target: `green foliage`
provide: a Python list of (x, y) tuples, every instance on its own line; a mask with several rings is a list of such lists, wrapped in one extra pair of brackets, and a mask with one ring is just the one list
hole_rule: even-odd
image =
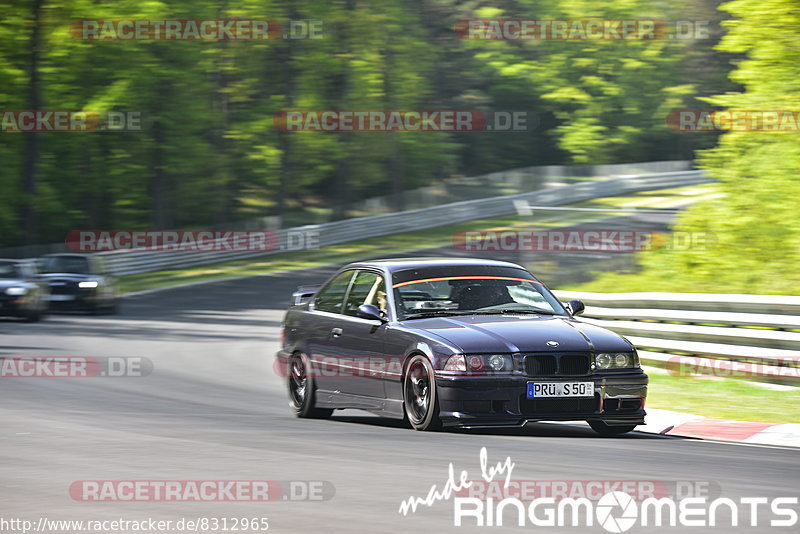
[[(594, 290), (645, 290), (783, 294), (796, 294), (800, 283), (800, 216), (795, 201), (800, 197), (800, 133), (796, 131), (731, 131), (722, 136), (718, 146), (702, 153), (700, 159), (703, 168), (720, 180), (720, 197), (687, 209), (674, 229), (687, 232), (709, 232), (717, 238), (706, 246), (679, 251), (663, 251), (642, 254), (643, 273), (635, 276), (608, 275), (588, 286)], [(756, 1), (752, 0), (736, 0), (721, 6), (737, 18), (725, 24), (729, 31), (718, 46), (721, 51), (745, 54), (730, 77), (745, 88), (743, 92), (730, 92), (705, 99), (711, 104), (734, 110), (797, 110), (800, 102), (800, 50), (796, 44), (800, 35), (800, 12), (793, 0)]]
[[(54, 242), (76, 228), (154, 228), (223, 225), (246, 217), (270, 215), (313, 205), (348, 204), (365, 197), (428, 185), (451, 175), (472, 175), (530, 165), (615, 162), (690, 158), (694, 148), (709, 146), (714, 136), (688, 137), (666, 129), (663, 118), (670, 109), (690, 106), (693, 95), (708, 95), (708, 86), (719, 88), (728, 66), (712, 60), (721, 54), (702, 41), (505, 42), (460, 40), (453, 30), (459, 20), (481, 16), (540, 18), (702, 18), (705, 4), (686, 0), (665, 8), (644, 0), (599, 4), (586, 0), (519, 0), (492, 9), (450, 0), (359, 2), (355, 0), (205, 0), (165, 2), (43, 0), (38, 19), (29, 2), (4, 3), (0, 20), (0, 110), (25, 110), (34, 84), (30, 76), (31, 37), (35, 26), (40, 29), (38, 84), (42, 109), (139, 111), (144, 118), (141, 132), (38, 133), (34, 199), (25, 197), (27, 134), (0, 132), (0, 247), (24, 242), (24, 206), (33, 202), (37, 223), (29, 242)], [(483, 111), (525, 111), (537, 117), (529, 131), (512, 133), (285, 133), (273, 126), (274, 113), (288, 109), (477, 109)], [(69, 35), (69, 23), (79, 19), (207, 19), (234, 18), (323, 21), (322, 39), (255, 41), (80, 41)], [(703, 77), (691, 67), (703, 64)]]

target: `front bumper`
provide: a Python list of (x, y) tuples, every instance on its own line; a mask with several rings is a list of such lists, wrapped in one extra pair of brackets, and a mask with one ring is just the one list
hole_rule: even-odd
[[(593, 375), (581, 377), (536, 378), (523, 376), (489, 377), (467, 377), (437, 376), (436, 380), (441, 420), (444, 426), (479, 427), (510, 426), (522, 426), (529, 422), (542, 421), (602, 421), (609, 425), (632, 425), (644, 423), (648, 378), (646, 374), (636, 371), (610, 375)], [(527, 382), (595, 382), (595, 397), (554, 397), (527, 399)]]
[(32, 300), (28, 297), (9, 297), (3, 296), (0, 300), (0, 316), (9, 317), (22, 317), (30, 314), (33, 305)]
[(87, 311), (95, 308), (99, 300), (98, 293), (94, 290), (81, 290), (70, 293), (57, 293), (51, 294), (46, 298), (48, 305), (51, 310), (73, 311)]

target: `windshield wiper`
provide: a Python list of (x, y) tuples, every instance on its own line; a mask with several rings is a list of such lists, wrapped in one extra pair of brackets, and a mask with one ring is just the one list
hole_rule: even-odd
[(556, 313), (542, 310), (529, 310), (507, 309), (503, 309), (501, 310), (479, 311), (475, 313), (486, 314), (523, 314), (544, 315), (551, 316)]
[(472, 315), (476, 313), (474, 311), (464, 312), (466, 311), (452, 310), (432, 310), (424, 312), (408, 314), (404, 319), (414, 319), (436, 317), (456, 316), (463, 315)]

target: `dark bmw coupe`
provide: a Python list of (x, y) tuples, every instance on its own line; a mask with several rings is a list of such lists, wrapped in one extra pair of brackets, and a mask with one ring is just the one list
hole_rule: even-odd
[(64, 253), (66, 254), (52, 254), (41, 258), (41, 278), (49, 286), (50, 292), (48, 298), (50, 310), (67, 310), (84, 311), (92, 313), (118, 313), (118, 305), (115, 278), (107, 271), (101, 258), (97, 256)]
[(624, 337), (574, 318), (584, 310), (580, 300), (562, 305), (542, 283), (522, 267), (508, 262), (462, 259), (391, 259), (355, 263), (345, 266), (319, 288), (301, 287), (295, 292), (283, 324), (282, 344), (276, 364), (288, 381), (291, 406), (298, 417), (328, 417), (334, 409), (359, 408), (387, 417), (406, 418), (414, 429), (429, 430), (444, 426), (478, 427), (519, 426), (535, 420), (586, 420), (600, 435), (620, 435), (643, 423), (648, 377), (641, 371), (635, 347)]

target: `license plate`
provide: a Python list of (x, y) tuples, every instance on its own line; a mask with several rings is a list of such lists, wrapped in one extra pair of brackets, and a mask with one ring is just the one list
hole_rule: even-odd
[(74, 300), (75, 296), (71, 295), (49, 295), (47, 300), (54, 301), (65, 301)]
[(542, 397), (594, 397), (594, 382), (554, 382), (550, 383), (542, 382), (527, 382), (527, 398)]

